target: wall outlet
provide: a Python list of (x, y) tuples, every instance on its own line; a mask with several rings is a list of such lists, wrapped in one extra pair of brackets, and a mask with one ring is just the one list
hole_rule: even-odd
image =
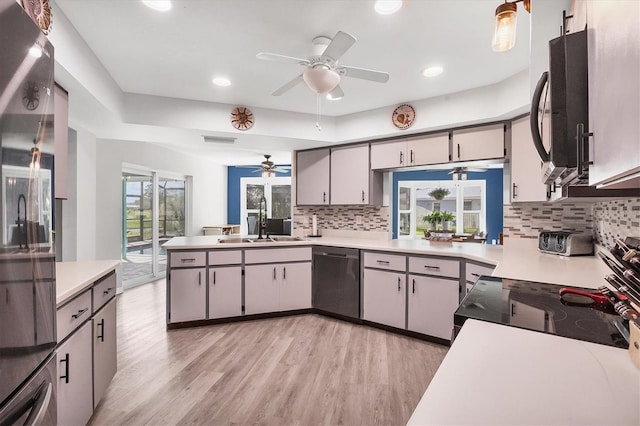
[(362, 225), (363, 223), (363, 216), (361, 215), (357, 215), (355, 216), (356, 222), (357, 225)]

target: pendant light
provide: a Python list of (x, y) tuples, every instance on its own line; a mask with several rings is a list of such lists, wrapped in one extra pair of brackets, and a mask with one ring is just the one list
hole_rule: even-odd
[(516, 38), (517, 8), (517, 2), (523, 2), (524, 7), (527, 12), (530, 12), (530, 0), (517, 0), (513, 2), (506, 2), (498, 6), (495, 13), (495, 26), (492, 44), (492, 49), (497, 52), (502, 52), (507, 51), (513, 48), (515, 44)]

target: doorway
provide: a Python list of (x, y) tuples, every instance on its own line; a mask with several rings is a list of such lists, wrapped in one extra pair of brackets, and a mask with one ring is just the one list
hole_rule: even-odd
[(171, 238), (185, 235), (186, 225), (186, 204), (187, 178), (183, 176), (175, 177), (148, 171), (127, 170), (122, 172), (122, 235), (123, 287), (128, 288), (154, 280), (163, 276), (166, 270), (167, 259), (166, 252), (161, 246)]

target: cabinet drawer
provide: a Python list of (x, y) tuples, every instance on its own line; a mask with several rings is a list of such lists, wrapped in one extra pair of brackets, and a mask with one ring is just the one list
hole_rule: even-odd
[(466, 265), (466, 281), (473, 283), (477, 280), (480, 275), (491, 275), (495, 268), (495, 266), (489, 265), (480, 265), (468, 263)]
[(206, 252), (202, 251), (178, 251), (176, 252), (170, 252), (170, 267), (174, 268), (185, 267), (193, 267), (206, 266)]
[(409, 272), (412, 273), (424, 274), (448, 277), (455, 278), (459, 278), (460, 274), (459, 267), (459, 261), (455, 260), (450, 260), (421, 257), (409, 257)]
[(91, 290), (88, 290), (83, 293), (70, 301), (70, 302), (58, 309), (56, 317), (57, 321), (57, 341), (61, 341), (74, 330), (87, 320), (89, 319), (92, 313), (92, 294)]
[(227, 250), (215, 250), (208, 253), (208, 265), (221, 265), (240, 264), (242, 261), (242, 250), (225, 251)]
[(367, 267), (375, 268), (398, 271), (402, 272), (406, 271), (406, 257), (402, 255), (393, 255), (384, 253), (364, 252), (364, 266)]
[(115, 272), (111, 272), (110, 274), (97, 281), (93, 288), (93, 312), (97, 312), (105, 304), (115, 295), (116, 287), (116, 276)]
[(291, 262), (302, 261), (310, 261), (312, 256), (311, 251), (311, 247), (303, 247), (299, 248), (288, 248), (266, 249), (245, 250), (245, 264), (266, 263)]

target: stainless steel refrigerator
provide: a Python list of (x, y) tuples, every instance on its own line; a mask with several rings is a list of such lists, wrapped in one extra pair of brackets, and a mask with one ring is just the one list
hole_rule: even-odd
[(0, 0), (0, 349), (0, 425), (27, 424), (56, 424), (56, 392), (57, 380), (55, 351), (56, 341), (56, 323), (55, 259), (52, 238), (53, 210), (53, 107), (54, 63), (53, 48), (39, 28), (15, 0)]

